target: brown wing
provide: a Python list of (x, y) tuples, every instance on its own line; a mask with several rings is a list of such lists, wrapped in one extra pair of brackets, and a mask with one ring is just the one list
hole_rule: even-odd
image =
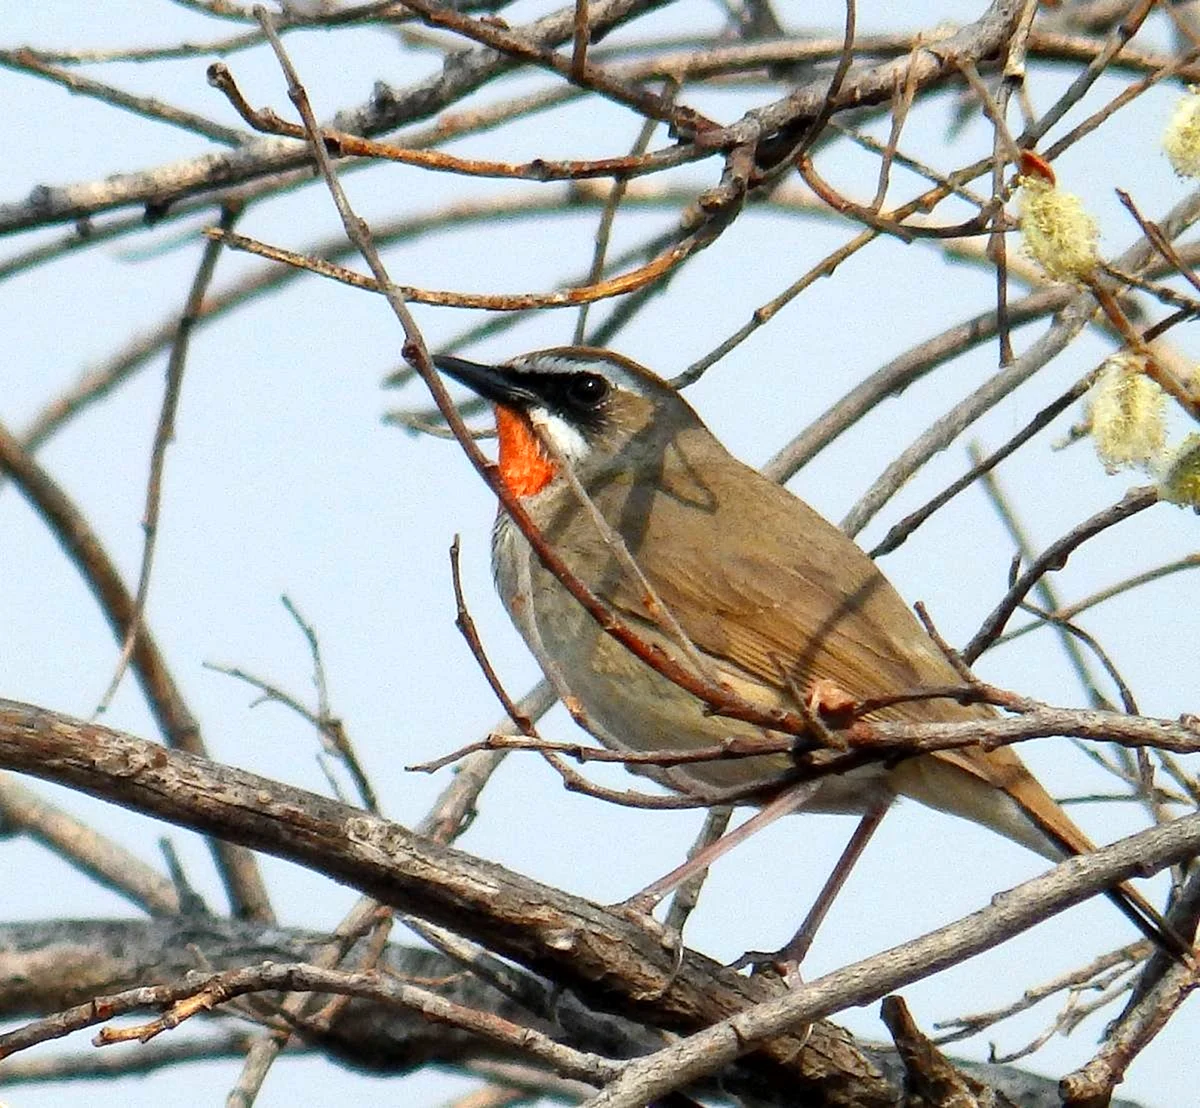
[[(623, 512), (615, 500), (628, 495), (628, 487), (598, 491), (605, 517), (616, 523), (647, 579), (698, 649), (732, 672), (769, 687), (781, 703), (789, 701), (788, 676), (801, 691), (824, 677), (857, 699), (958, 683), (958, 675), (900, 596), (862, 550), (804, 502), (732, 458), (705, 436), (690, 442), (685, 433), (668, 453), (652, 511)], [(1070, 851), (1090, 850), (1091, 844), (1009, 748), (969, 748), (937, 754), (900, 769), (896, 786), (925, 803), (979, 820), (1049, 856), (1057, 852), (1044, 838)], [(942, 699), (905, 702), (877, 713), (878, 717), (929, 721), (986, 718), (992, 709)], [(624, 580), (614, 594), (615, 606), (626, 617), (644, 623), (647, 614), (637, 589)], [(1011, 798), (1038, 829), (1037, 835), (993, 794), (994, 789)], [(961, 779), (964, 773), (984, 788), (973, 788)]]
[[(726, 455), (723, 465), (676, 465), (690, 484), (698, 470), (726, 487), (711, 487), (703, 497), (678, 479), (664, 481), (667, 491), (657, 495), (644, 532), (622, 527), (622, 534), (650, 583), (699, 649), (785, 694), (788, 684), (781, 665), (801, 689), (824, 677), (857, 698), (901, 693), (921, 686), (955, 684), (958, 679), (909, 608), (867, 556), (853, 542), (797, 498)], [(963, 718), (963, 708), (951, 702), (935, 701), (899, 706), (887, 714), (900, 718)], [(631, 614), (646, 612), (634, 588), (618, 589), (617, 604)]]
[[(783, 699), (789, 695), (783, 667), (801, 689), (825, 677), (856, 698), (904, 692), (924, 686), (955, 684), (958, 676), (906, 604), (862, 550), (800, 500), (730, 457), (702, 428), (681, 430), (659, 462), (661, 476), (652, 503), (630, 504), (636, 493), (621, 479), (592, 490), (604, 516), (618, 530), (648, 580), (697, 648), (724, 666), (772, 689)], [(1008, 747), (989, 752), (975, 747), (903, 761), (892, 773), (893, 788), (924, 803), (979, 822), (1051, 858), (1092, 849), (1092, 844)], [(1187, 948), (1136, 891), (1122, 884), (1108, 894), (1143, 932), (1172, 951)], [(992, 709), (942, 699), (906, 702), (877, 714), (894, 718), (945, 720), (987, 717)], [(608, 590), (621, 613), (645, 625), (646, 611), (639, 589), (609, 562), (609, 570), (622, 584)]]

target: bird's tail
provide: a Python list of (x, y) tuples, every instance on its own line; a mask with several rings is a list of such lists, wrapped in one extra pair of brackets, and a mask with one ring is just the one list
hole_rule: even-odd
[[(988, 751), (978, 747), (939, 753), (902, 762), (892, 773), (892, 782), (897, 791), (922, 803), (976, 821), (1055, 862), (1094, 851), (1096, 847), (1007, 746)], [(1194, 957), (1192, 947), (1141, 894), (1124, 882), (1107, 890), (1106, 895), (1143, 934), (1176, 959), (1187, 961)]]
[[(1126, 882), (1107, 889), (1105, 894), (1140, 932), (1173, 958), (1186, 964), (1194, 961), (1195, 953), (1192, 946), (1162, 915), (1147, 899)], [(1093, 844), (1073, 822), (1068, 821), (1075, 834), (1069, 840), (1060, 836), (1058, 828), (1042, 824), (1037, 813), (1026, 810), (1026, 815), (1038, 828), (1045, 837), (1056, 844), (1064, 858), (1087, 853), (1095, 849)], [(1066, 817), (1060, 806), (1055, 803), (1055, 808)]]

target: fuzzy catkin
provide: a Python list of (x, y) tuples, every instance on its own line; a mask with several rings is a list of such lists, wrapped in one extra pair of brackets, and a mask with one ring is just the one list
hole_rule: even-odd
[(1031, 174), (1022, 177), (1018, 201), (1021, 231), (1026, 251), (1052, 279), (1079, 283), (1089, 277), (1098, 266), (1097, 227), (1078, 197), (1060, 190), (1047, 179)]
[(1163, 498), (1175, 504), (1200, 510), (1200, 434), (1193, 433), (1187, 437), (1173, 453), (1166, 465), (1159, 483), (1159, 492)]
[(1162, 144), (1169, 161), (1177, 174), (1187, 177), (1200, 176), (1200, 95), (1193, 89), (1180, 98), (1164, 133)]
[(1126, 467), (1150, 468), (1161, 456), (1165, 445), (1166, 433), (1164, 417), (1165, 394), (1159, 385), (1142, 372), (1143, 360), (1129, 354), (1112, 357), (1104, 366), (1091, 391), (1091, 433), (1097, 454), (1109, 474)]

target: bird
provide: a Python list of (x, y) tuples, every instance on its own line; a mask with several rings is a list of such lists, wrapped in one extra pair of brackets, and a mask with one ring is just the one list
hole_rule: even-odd
[[(678, 659), (764, 711), (797, 709), (796, 697), (823, 687), (856, 702), (963, 684), (960, 673), (870, 557), (846, 535), (793, 493), (732, 456), (673, 385), (622, 354), (600, 348), (569, 346), (535, 351), (495, 365), (439, 354), (432, 363), (495, 407), (499, 478), (564, 565), (650, 648)], [(492, 564), (498, 593), (513, 622), (558, 694), (601, 745), (625, 753), (718, 747), (732, 739), (762, 736), (761, 726), (714, 714), (704, 701), (663, 675), (610, 635), (544, 565), (532, 545), (501, 505), (493, 531)], [(810, 812), (880, 813), (901, 796), (982, 825), (1055, 862), (1095, 847), (1036, 779), (1011, 747), (970, 746), (866, 765), (819, 779), (801, 806)], [(788, 753), (631, 767), (686, 795), (759, 786), (765, 796), (795, 765)], [(985, 721), (996, 717), (990, 706), (941, 697), (899, 700), (870, 713), (867, 720), (923, 722)], [(1160, 945), (1188, 949), (1142, 896), (1124, 884), (1108, 891), (1123, 912)]]

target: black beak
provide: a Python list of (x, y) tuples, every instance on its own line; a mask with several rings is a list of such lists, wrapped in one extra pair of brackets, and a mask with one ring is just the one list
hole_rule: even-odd
[(449, 355), (435, 355), (431, 360), (435, 367), (471, 389), (485, 399), (509, 407), (523, 410), (540, 401), (537, 394), (520, 383), (513, 371), (507, 368), (480, 364)]

